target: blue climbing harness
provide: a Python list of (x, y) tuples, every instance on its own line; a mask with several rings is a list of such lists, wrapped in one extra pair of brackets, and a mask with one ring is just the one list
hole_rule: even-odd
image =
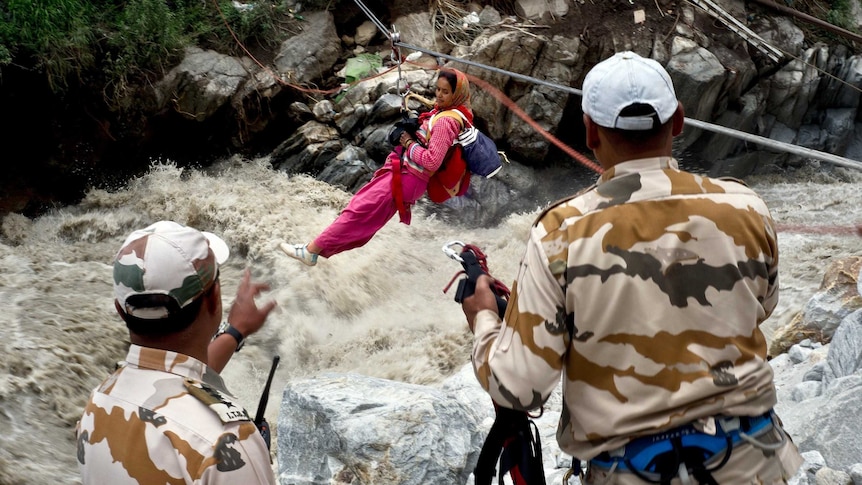
[[(765, 414), (754, 417), (715, 417), (716, 424), (715, 435), (698, 430), (691, 423), (653, 435), (636, 438), (621, 448), (601, 453), (590, 461), (590, 465), (613, 471), (627, 471), (650, 483), (669, 484), (672, 479), (678, 476), (682, 478), (690, 474), (701, 484), (718, 485), (711, 474), (726, 464), (731, 455), (733, 448), (743, 442), (749, 442), (763, 449), (776, 449), (784, 444), (784, 434), (780, 443), (770, 444), (759, 442), (757, 438), (777, 427), (774, 421), (774, 414), (771, 410)], [(719, 461), (708, 468), (706, 464), (711, 461)], [(713, 458), (721, 456), (720, 460)]]

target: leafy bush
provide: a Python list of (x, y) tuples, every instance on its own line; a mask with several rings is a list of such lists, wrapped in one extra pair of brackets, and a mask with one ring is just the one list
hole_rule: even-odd
[(850, 0), (833, 0), (831, 3), (831, 7), (826, 16), (826, 21), (832, 24), (845, 29), (852, 30), (853, 26)]
[(52, 88), (59, 90), (65, 87), (70, 77), (74, 75), (80, 77), (81, 73), (94, 65), (95, 57), (93, 50), (94, 33), (90, 25), (92, 11), (89, 2), (81, 0), (6, 0), (0, 4), (0, 65), (8, 64), (22, 60), (21, 64), (30, 65), (37, 69), (44, 71)]
[(88, 80), (102, 79), (109, 97), (122, 96), (126, 86), (144, 76), (159, 75), (178, 60), (183, 48), (188, 45), (196, 45), (232, 54), (244, 51), (240, 44), (272, 44), (284, 37), (279, 26), (280, 17), (288, 10), (285, 6), (265, 0), (258, 0), (235, 7), (231, 0), (105, 0), (98, 2), (83, 0), (0, 0), (0, 76), (4, 67), (12, 64), (44, 72), (54, 91), (61, 92), (72, 82), (80, 82), (86, 73)]

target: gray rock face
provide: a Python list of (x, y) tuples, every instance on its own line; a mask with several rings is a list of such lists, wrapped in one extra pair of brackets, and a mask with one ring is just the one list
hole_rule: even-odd
[(454, 397), (454, 393), (432, 388), (355, 375), (326, 374), (317, 378), (292, 382), (286, 387), (279, 417), (278, 450), (280, 484), (319, 485), (334, 483), (390, 483), (394, 484), (465, 483), (475, 464), (485, 433), (480, 427), (480, 416)]
[[(777, 64), (758, 55), (756, 49), (739, 49), (746, 42), (726, 32), (715, 36), (706, 35), (697, 27), (709, 17), (694, 5), (679, 5), (684, 21), (676, 24), (671, 37), (617, 32), (591, 41), (573, 33), (545, 36), (539, 31), (501, 28), (505, 22), (470, 24), (480, 34), (471, 37), (472, 43), (453, 46), (435, 29), (431, 12), (416, 12), (394, 18), (394, 28), (413, 45), (470, 61), (470, 65), (452, 61), (447, 63), (474, 76), (472, 107), (481, 127), (515, 160), (530, 166), (543, 164), (555, 142), (547, 134), (570, 139), (580, 124), (577, 93), (555, 86), (576, 87), (591, 64), (616, 51), (628, 49), (663, 62), (672, 77), (687, 116), (801, 146), (837, 154), (862, 152), (862, 138), (856, 133), (860, 93), (853, 88), (862, 78), (862, 56), (852, 55), (846, 47), (817, 44), (804, 48), (805, 34), (788, 19), (760, 17), (748, 26), (769, 43), (797, 57)], [(262, 99), (272, 103), (286, 91), (284, 84), (314, 84), (333, 77), (336, 65), (345, 55), (330, 11), (306, 12), (302, 31), (284, 42), (274, 59), (274, 71), (260, 69), (247, 59), (235, 59), (212, 52), (190, 50), (186, 59), (159, 84), (156, 95), (158, 105), (200, 121), (229, 105), (238, 113), (259, 113)], [(302, 155), (300, 161), (283, 162), (298, 154), (275, 150), (275, 164), (318, 177), (326, 170), (328, 181), (339, 168), (353, 169), (334, 158), (348, 145), (367, 150), (366, 166), (380, 166), (388, 150), (378, 142), (381, 132), (396, 120), (399, 99), (406, 89), (430, 99), (434, 96), (434, 69), (415, 69), (416, 65), (434, 66), (439, 61), (423, 53), (414, 64), (404, 64), (397, 75), (391, 58), (381, 53), (390, 72), (378, 72), (344, 90), (328, 102), (325, 116), (316, 114), (316, 121), (334, 127), (344, 140), (326, 147), (322, 155)], [(751, 145), (738, 139), (688, 127), (674, 145), (678, 151), (693, 150), (710, 174), (742, 177), (757, 170), (805, 164), (801, 157), (769, 148), (753, 153)], [(517, 6), (532, 17), (554, 21), (567, 14), (559, 9), (568, 2), (520, 1)], [(354, 32), (366, 51), (374, 53), (372, 26), (367, 23)], [(744, 23), (747, 19), (744, 2), (724, 0), (721, 5)], [(247, 132), (261, 132), (269, 122), (262, 114), (240, 124)], [(485, 7), (477, 18), (500, 18), (491, 7)], [(537, 80), (531, 83), (507, 72)], [(400, 54), (412, 54), (405, 47)]]
[(226, 103), (245, 82), (249, 74), (248, 66), (244, 64), (242, 60), (213, 51), (196, 48), (188, 48), (182, 62), (170, 71), (166, 77), (159, 82), (155, 88), (156, 99), (160, 109), (170, 106), (183, 117), (197, 121), (203, 121), (211, 116)]
[[(716, 56), (706, 49), (695, 45), (691, 45), (672, 56), (666, 67), (673, 81), (677, 96), (686, 111), (686, 116), (701, 120), (711, 119), (722, 88), (725, 84), (726, 76), (725, 69)], [(697, 130), (688, 130), (683, 135), (680, 144), (680, 148), (684, 148), (692, 144), (701, 133)]]
[(844, 318), (862, 307), (862, 296), (859, 291), (859, 281), (862, 281), (862, 257), (854, 256), (833, 261), (827, 268), (820, 288), (806, 304), (802, 313), (796, 316), (789, 325), (776, 331), (770, 346), (770, 354), (776, 355), (787, 350), (793, 343), (808, 339), (827, 344)]
[(823, 381), (825, 387), (830, 387), (836, 380), (862, 373), (862, 308), (845, 317), (834, 334), (829, 350), (827, 364), (824, 368)]
[(341, 46), (332, 15), (327, 11), (318, 11), (305, 14), (306, 23), (301, 33), (283, 42), (280, 51), (274, 61), (275, 68), (288, 82), (297, 83), (311, 83), (330, 73), (341, 52)]
[[(858, 310), (843, 319), (830, 344), (822, 349), (827, 349), (826, 362), (821, 364), (818, 358), (810, 358), (791, 366), (773, 359), (773, 366), (776, 370), (777, 382), (781, 382), (778, 376), (805, 369), (803, 376), (809, 376), (815, 366), (823, 369), (822, 382), (815, 380), (798, 382), (798, 375), (779, 390), (779, 405), (777, 409), (788, 431), (801, 451), (817, 451), (824, 457), (830, 468), (849, 471), (855, 464), (862, 462), (862, 446), (858, 434), (862, 427), (862, 416), (858, 411), (862, 405), (862, 350), (862, 310)], [(808, 354), (812, 356), (822, 356), (822, 350), (818, 349)]]

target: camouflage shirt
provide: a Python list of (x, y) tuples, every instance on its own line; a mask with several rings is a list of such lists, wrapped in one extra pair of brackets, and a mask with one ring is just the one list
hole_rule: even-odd
[(126, 363), (94, 390), (77, 425), (77, 457), (84, 484), (275, 484), (275, 478), (266, 444), (246, 411), (224, 389), (224, 385), (218, 374), (196, 359), (174, 352), (132, 345), (128, 353)]
[(739, 181), (712, 179), (681, 171), (673, 158), (652, 158), (624, 162), (605, 172), (595, 186), (544, 211), (533, 226), (502, 323), (496, 313), (485, 309), (476, 316), (473, 361), (478, 380), (498, 404), (517, 409), (534, 409), (543, 404), (562, 379), (564, 402), (557, 438), (562, 450), (583, 460), (619, 447), (631, 439), (718, 414), (755, 416), (768, 411), (776, 401), (772, 370), (766, 359), (766, 341), (759, 327), (778, 303), (778, 250), (774, 224), (763, 200)]

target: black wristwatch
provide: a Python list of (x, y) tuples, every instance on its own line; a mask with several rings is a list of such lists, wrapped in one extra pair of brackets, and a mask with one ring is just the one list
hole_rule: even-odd
[(220, 325), (217, 333), (214, 338), (226, 333), (232, 336), (237, 341), (236, 352), (240, 351), (244, 344), (244, 337), (237, 329), (232, 326), (226, 321), (223, 321)]

